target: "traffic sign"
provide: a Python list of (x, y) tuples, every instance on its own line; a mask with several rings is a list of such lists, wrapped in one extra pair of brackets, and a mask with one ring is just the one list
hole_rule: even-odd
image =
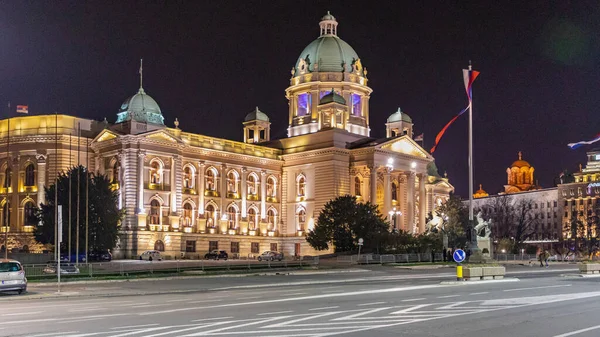
[(358, 243), (359, 246), (362, 246), (364, 241), (362, 238), (359, 238)]
[(466, 253), (462, 250), (460, 249), (458, 249), (454, 252), (453, 257), (454, 261), (458, 263), (460, 263), (464, 261), (466, 257)]

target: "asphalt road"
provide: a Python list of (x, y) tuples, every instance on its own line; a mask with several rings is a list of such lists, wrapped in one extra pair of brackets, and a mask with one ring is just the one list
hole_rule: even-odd
[[(595, 318), (600, 306), (600, 278), (568, 278), (560, 276), (566, 271), (557, 267), (553, 269), (511, 268), (511, 272), (521, 280), (517, 282), (483, 282), (467, 285), (441, 285), (440, 281), (452, 279), (452, 274), (445, 270), (409, 271), (382, 268), (353, 273), (247, 277), (240, 278), (189, 279), (158, 282), (134, 282), (125, 284), (137, 288), (170, 290), (175, 287), (186, 292), (166, 294), (120, 296), (31, 299), (3, 296), (0, 300), (0, 336), (101, 336), (325, 336), (487, 336), (522, 336), (579, 337), (600, 335), (600, 326)], [(112, 289), (122, 289), (124, 284), (85, 285), (99, 295)], [(203, 284), (195, 289), (204, 290), (204, 281), (214, 283), (213, 291), (194, 291), (194, 284)], [(248, 287), (236, 289), (229, 284)]]

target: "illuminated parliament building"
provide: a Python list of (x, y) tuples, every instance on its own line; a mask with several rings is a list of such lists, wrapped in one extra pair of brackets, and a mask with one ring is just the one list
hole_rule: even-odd
[[(119, 205), (125, 213), (120, 230), (120, 239), (113, 255), (122, 258), (134, 258), (144, 251), (155, 249), (170, 257), (196, 257), (214, 249), (225, 250), (232, 256), (251, 257), (265, 250), (282, 251), (286, 256), (319, 254), (306, 243), (305, 235), (314, 226), (320, 211), (328, 201), (342, 195), (355, 195), (359, 201), (376, 203), (393, 228), (418, 233), (425, 231), (426, 215), (448, 198), (453, 189), (447, 178), (439, 176), (432, 156), (414, 141), (412, 119), (399, 109), (390, 115), (385, 125), (386, 137), (382, 139), (371, 138), (369, 99), (372, 91), (368, 84), (367, 70), (355, 50), (338, 36), (338, 21), (328, 13), (320, 20), (320, 35), (301, 52), (291, 71), (290, 85), (285, 91), (289, 104), (287, 138), (271, 139), (269, 116), (257, 108), (251, 110), (241, 122), (242, 142), (206, 136), (185, 131), (176, 120), (172, 128), (166, 125), (159, 104), (141, 87), (119, 107), (115, 123), (90, 120), (68, 115), (47, 115), (10, 118), (10, 152), (1, 150), (0, 181), (5, 182), (0, 190), (2, 219), (9, 215), (9, 249), (30, 243), (35, 224), (28, 223), (26, 215), (44, 201), (44, 187), (52, 184), (57, 174), (80, 162), (97, 174), (108, 175), (118, 193)], [(7, 142), (8, 120), (1, 120), (0, 125), (4, 150)], [(7, 179), (7, 156), (12, 162), (12, 179)], [(79, 123), (82, 131), (80, 138), (76, 136)]]

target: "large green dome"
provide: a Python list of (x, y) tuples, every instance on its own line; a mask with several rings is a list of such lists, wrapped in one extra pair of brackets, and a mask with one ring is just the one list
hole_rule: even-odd
[(163, 125), (164, 123), (164, 118), (162, 115), (160, 107), (152, 97), (145, 93), (144, 89), (140, 88), (138, 92), (124, 101), (119, 110), (116, 123), (119, 123), (130, 120), (141, 122), (151, 123)]
[[(337, 36), (337, 20), (328, 12), (321, 20), (320, 24), (321, 30), (321, 35), (307, 46), (300, 54), (295, 65), (295, 74), (316, 71), (323, 72), (351, 72), (357, 70), (362, 74), (363, 69), (356, 51), (347, 43)], [(358, 70), (353, 66), (358, 60)]]

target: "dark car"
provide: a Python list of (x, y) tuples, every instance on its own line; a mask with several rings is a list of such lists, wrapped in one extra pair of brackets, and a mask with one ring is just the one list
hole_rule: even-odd
[(86, 255), (85, 253), (81, 253), (80, 252), (78, 262), (76, 258), (77, 257), (75, 253), (72, 253), (70, 256), (70, 261), (69, 259), (69, 255), (65, 253), (62, 253), (60, 258), (61, 262), (69, 262), (73, 263), (75, 262), (86, 263)]
[(268, 261), (272, 261), (276, 260), (281, 261), (283, 260), (283, 254), (279, 252), (273, 251), (265, 251), (259, 256), (257, 257), (258, 261), (264, 261), (262, 260)]
[(222, 251), (216, 250), (214, 250), (209, 252), (203, 257), (206, 259), (213, 259), (217, 260), (222, 259), (226, 260), (228, 259), (228, 255), (226, 251), (220, 250)]
[(88, 260), (91, 262), (110, 262), (112, 259), (112, 255), (110, 252), (106, 251), (93, 251), (88, 254)]

